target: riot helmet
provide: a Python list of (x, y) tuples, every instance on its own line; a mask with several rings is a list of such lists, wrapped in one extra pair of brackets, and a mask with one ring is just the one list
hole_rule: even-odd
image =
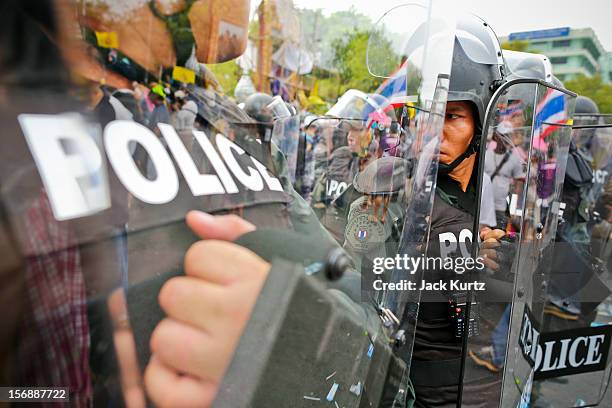
[(270, 109), (267, 108), (272, 101), (273, 97), (267, 94), (263, 93), (254, 93), (248, 97), (245, 101), (244, 111), (252, 118), (259, 122), (265, 123), (269, 123), (273, 121), (273, 115)]
[(599, 109), (595, 102), (591, 99), (585, 96), (579, 95), (576, 99), (575, 114), (599, 114)]
[(552, 73), (552, 65), (549, 59), (544, 55), (533, 53), (523, 52), (508, 50), (504, 50), (503, 55), (506, 66), (508, 77), (513, 79), (516, 78), (536, 78), (544, 80), (548, 82), (552, 82), (556, 79)]
[[(517, 147), (512, 137), (517, 134), (524, 134), (530, 131), (530, 126), (526, 125), (524, 118), (526, 108), (534, 98), (533, 90), (529, 87), (521, 86), (515, 86), (508, 89), (504, 95), (507, 102), (505, 108), (497, 110), (496, 114), (498, 118), (496, 122), (499, 123), (493, 129), (498, 140), (503, 141), (507, 148)], [(552, 66), (548, 58), (544, 55), (532, 53), (504, 50), (503, 55), (505, 63), (506, 75), (507, 80), (524, 79), (540, 79), (558, 87), (563, 88), (563, 84), (552, 73)], [(512, 131), (502, 131), (510, 129)]]
[[(588, 97), (579, 95), (576, 99), (574, 125), (596, 125), (599, 121), (599, 116), (598, 118), (599, 111), (598, 107), (594, 101)], [(585, 150), (591, 150), (592, 141), (596, 134), (595, 129), (584, 128), (586, 129), (574, 129), (573, 135), (572, 139), (577, 145)]]
[(448, 97), (448, 101), (467, 101), (473, 105), (475, 117), (475, 134), (465, 152), (449, 164), (439, 163), (439, 173), (448, 174), (464, 160), (477, 152), (479, 148), (485, 114), (488, 105), (496, 89), (502, 84), (505, 79), (504, 63), (501, 48), (495, 34), (489, 25), (477, 16), (471, 15), (466, 15), (458, 20), (455, 39)]
[(385, 156), (371, 163), (361, 172), (355, 175), (353, 184), (356, 191), (363, 194), (376, 195), (389, 195), (396, 194), (406, 186), (404, 184), (406, 180), (405, 174), (411, 171), (412, 163), (402, 158), (391, 156)]

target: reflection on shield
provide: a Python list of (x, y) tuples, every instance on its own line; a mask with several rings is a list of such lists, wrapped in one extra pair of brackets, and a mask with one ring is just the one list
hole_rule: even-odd
[(241, 54), (243, 45), (244, 32), (244, 28), (224, 21), (220, 21), (218, 28), (217, 53), (216, 60), (227, 60), (233, 57), (233, 56)]
[[(480, 334), (467, 339), (464, 353), (463, 392), (462, 401), (465, 406), (471, 406), (474, 391), (488, 396), (492, 405), (515, 406), (521, 400), (534, 402), (538, 376), (534, 366), (545, 330), (542, 318), (551, 277), (552, 255), (561, 205), (561, 192), (568, 153), (571, 129), (567, 120), (572, 116), (575, 96), (564, 90), (557, 90), (531, 79), (510, 82), (500, 90), (490, 110), (485, 127), (493, 135), (489, 146), (483, 148), (484, 171), (491, 176), (495, 197), (498, 226), (506, 232), (496, 245), (495, 256), (496, 265), (469, 277), (486, 282), (486, 291), (471, 293), (479, 308)], [(501, 160), (504, 160), (505, 172), (503, 176), (498, 176)], [(481, 251), (488, 254), (488, 247), (486, 242), (481, 245)]]

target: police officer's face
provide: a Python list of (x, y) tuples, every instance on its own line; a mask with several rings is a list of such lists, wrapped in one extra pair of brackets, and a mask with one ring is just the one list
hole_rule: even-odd
[(357, 153), (361, 150), (362, 146), (367, 139), (367, 129), (363, 128), (356, 129), (352, 129), (348, 132), (347, 139), (347, 144), (353, 152)]
[(461, 155), (467, 148), (474, 134), (475, 124), (472, 106), (469, 102), (448, 102), (447, 105), (442, 139), (440, 147), (440, 163), (449, 164)]

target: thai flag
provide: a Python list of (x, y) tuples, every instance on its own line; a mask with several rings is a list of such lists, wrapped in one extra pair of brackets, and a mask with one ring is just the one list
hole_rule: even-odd
[(524, 109), (524, 105), (522, 101), (518, 101), (507, 105), (506, 107), (500, 110), (498, 114), (499, 118), (498, 122), (500, 123), (506, 121), (511, 121), (514, 116), (523, 114)]
[(379, 86), (375, 93), (383, 96), (390, 100), (391, 100), (395, 97), (402, 96), (406, 95), (407, 84), (406, 77), (407, 61), (406, 61), (388, 78)]
[(370, 95), (377, 103), (377, 108), (368, 105), (363, 113), (367, 121), (366, 127), (370, 128), (374, 124), (381, 123), (387, 127), (390, 123), (390, 119), (386, 112), (403, 105), (406, 101), (407, 97), (406, 93), (407, 85), (406, 76), (407, 60), (388, 78), (378, 87), (374, 94)]
[[(556, 124), (566, 124), (568, 119), (566, 109), (566, 98), (564, 93), (554, 89), (548, 88), (544, 98), (540, 101), (536, 107), (535, 128), (534, 136), (539, 135), (540, 142), (543, 143), (545, 138), (560, 127)], [(534, 144), (538, 141), (535, 139)]]

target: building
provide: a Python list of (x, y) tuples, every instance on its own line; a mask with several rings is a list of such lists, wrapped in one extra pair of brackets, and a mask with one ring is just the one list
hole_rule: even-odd
[(608, 52), (603, 56), (602, 56), (600, 60), (601, 74), (604, 81), (604, 82), (608, 83), (612, 83), (612, 52)]
[(553, 73), (562, 81), (572, 79), (578, 75), (592, 76), (600, 74), (605, 82), (612, 82), (612, 53), (608, 53), (602, 46), (595, 33), (591, 28), (575, 29), (567, 27), (551, 29), (512, 33), (508, 36), (499, 38), (501, 42), (520, 40), (528, 42), (527, 52), (536, 52), (548, 56), (553, 67)]

